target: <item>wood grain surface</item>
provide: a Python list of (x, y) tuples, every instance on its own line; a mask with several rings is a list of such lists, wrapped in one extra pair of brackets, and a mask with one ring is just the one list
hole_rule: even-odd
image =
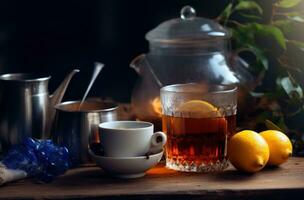
[(116, 179), (103, 172), (100, 168), (94, 167), (84, 167), (71, 170), (63, 176), (59, 177), (53, 182), (49, 184), (38, 184), (34, 183), (30, 180), (25, 180), (5, 185), (0, 188), (0, 199), (155, 199), (235, 199), (297, 199), (301, 200), (304, 199), (304, 158), (291, 158), (288, 162), (277, 168), (267, 168), (258, 173), (250, 175), (241, 173), (237, 171), (231, 166), (223, 172), (214, 174), (181, 173), (166, 169), (162, 164), (148, 171), (146, 176), (142, 178), (129, 180)]

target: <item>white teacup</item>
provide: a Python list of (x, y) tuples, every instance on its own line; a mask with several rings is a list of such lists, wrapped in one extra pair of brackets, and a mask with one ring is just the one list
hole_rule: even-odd
[(146, 155), (148, 153), (156, 153), (160, 152), (165, 144), (167, 139), (166, 135), (162, 132), (158, 132), (154, 133), (154, 127), (152, 123), (139, 121), (113, 121), (111, 122), (106, 122), (99, 124), (101, 145), (103, 149), (105, 156), (112, 157), (133, 157)]

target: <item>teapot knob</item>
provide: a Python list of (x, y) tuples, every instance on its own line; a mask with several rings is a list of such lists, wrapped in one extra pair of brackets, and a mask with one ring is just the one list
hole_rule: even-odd
[(181, 19), (186, 20), (190, 20), (196, 17), (196, 12), (194, 8), (190, 6), (186, 5), (188, 6), (185, 6), (181, 9), (180, 14)]

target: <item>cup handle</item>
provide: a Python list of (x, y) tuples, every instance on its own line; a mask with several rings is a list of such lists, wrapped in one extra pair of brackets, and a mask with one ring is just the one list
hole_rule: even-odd
[(167, 138), (166, 134), (162, 132), (155, 132), (152, 137), (151, 140), (151, 144), (150, 153), (160, 153), (158, 152), (162, 151), (163, 146), (166, 144)]

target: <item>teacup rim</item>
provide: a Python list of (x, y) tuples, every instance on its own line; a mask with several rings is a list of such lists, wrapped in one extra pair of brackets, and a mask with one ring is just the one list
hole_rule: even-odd
[[(144, 130), (152, 128), (153, 130), (154, 126), (153, 123), (148, 122), (144, 121), (140, 121), (124, 120), (120, 120), (116, 121), (113, 121), (103, 122), (98, 125), (99, 128), (106, 130), (124, 131), (127, 130), (127, 131)], [(124, 129), (114, 128), (104, 127), (104, 125), (109, 124), (114, 124), (117, 123), (134, 123), (143, 124), (147, 124), (147, 126), (145, 127), (130, 128)]]

